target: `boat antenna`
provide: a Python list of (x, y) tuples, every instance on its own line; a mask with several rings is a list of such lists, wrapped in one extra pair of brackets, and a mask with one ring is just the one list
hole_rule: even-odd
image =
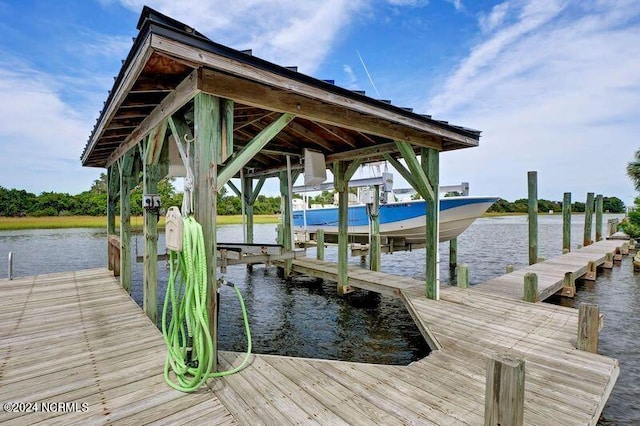
[(376, 86), (375, 85), (373, 80), (360, 53), (356, 48), (356, 52), (360, 60), (366, 74), (378, 97), (378, 98), (382, 98)]

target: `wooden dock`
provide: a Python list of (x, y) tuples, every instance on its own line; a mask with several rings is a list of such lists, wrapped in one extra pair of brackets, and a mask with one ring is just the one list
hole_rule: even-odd
[(528, 273), (535, 273), (538, 277), (538, 300), (544, 300), (563, 289), (565, 273), (572, 272), (575, 279), (585, 276), (589, 270), (589, 265), (591, 261), (594, 267), (598, 267), (604, 264), (607, 253), (613, 254), (617, 251), (623, 252), (623, 247), (628, 246), (628, 242), (621, 240), (602, 240), (593, 244), (553, 258), (523, 268), (499, 277), (472, 286), (475, 291), (517, 299), (522, 299), (524, 292), (524, 276)]
[[(25, 403), (13, 412), (0, 411), (0, 422), (11, 424), (31, 424), (44, 421), (50, 424), (90, 424), (123, 423), (127, 424), (202, 422), (209, 424), (237, 424), (230, 413), (212, 392), (206, 390), (193, 394), (185, 394), (172, 389), (164, 382), (163, 371), (166, 349), (160, 332), (105, 268), (35, 276), (12, 280), (0, 279), (0, 403)], [(60, 410), (57, 403), (71, 403)]]
[[(352, 284), (401, 297), (427, 340), (439, 350), (408, 366), (391, 366), (273, 356), (255, 355), (247, 368), (236, 375), (208, 381), (209, 387), (191, 395), (169, 389), (162, 376), (165, 350), (161, 334), (106, 270), (90, 270), (23, 278), (12, 281), (0, 280), (0, 402), (74, 402), (87, 405), (71, 412), (0, 413), (0, 421), (18, 424), (42, 422), (66, 424), (109, 423), (310, 424), (483, 424), (486, 356), (507, 353), (526, 360), (525, 424), (595, 424), (619, 374), (618, 360), (576, 349), (577, 310), (540, 303), (535, 304), (456, 288), (442, 288), (440, 302), (424, 298), (424, 284), (419, 281), (361, 269), (352, 273)], [(220, 353), (221, 369), (239, 361), (241, 354)]]

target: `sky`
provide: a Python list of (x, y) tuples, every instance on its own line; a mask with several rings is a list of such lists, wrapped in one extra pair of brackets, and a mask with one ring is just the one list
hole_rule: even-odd
[[(137, 32), (136, 24), (144, 3), (191, 26), (217, 42), (239, 49), (252, 49), (254, 55), (284, 66), (298, 65), (300, 72), (322, 79), (333, 79), (339, 86), (367, 91), (367, 95), (457, 124), (483, 131), (479, 147), (441, 154), (440, 184), (470, 183), (471, 195), (496, 195), (511, 201), (527, 197), (527, 171), (538, 171), (538, 197), (561, 201), (563, 192), (572, 192), (574, 201), (585, 200), (587, 191), (618, 197), (629, 205), (637, 195), (624, 170), (640, 146), (640, 2), (636, 0), (323, 0), (93, 0), (0, 0), (0, 187), (24, 189), (37, 194), (46, 191), (77, 193), (87, 190), (104, 169), (82, 168), (79, 158), (114, 80)], [(278, 185), (267, 184), (263, 193), (274, 196)], [(395, 187), (406, 186), (397, 175)]]

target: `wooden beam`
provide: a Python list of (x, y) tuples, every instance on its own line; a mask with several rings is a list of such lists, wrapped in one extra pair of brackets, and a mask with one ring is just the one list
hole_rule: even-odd
[[(238, 79), (240, 75), (248, 82), (254, 82), (265, 89), (256, 92), (250, 99), (241, 103), (256, 106), (264, 107), (264, 96), (270, 92), (276, 97), (283, 97), (280, 92), (307, 99), (318, 105), (322, 103), (329, 104), (343, 111), (349, 108), (351, 116), (360, 115), (372, 115), (373, 121), (383, 119), (398, 123), (407, 130), (418, 129), (422, 132), (427, 132), (471, 146), (477, 146), (477, 140), (431, 122), (407, 114), (389, 110), (388, 106), (376, 103), (355, 101), (352, 97), (330, 92), (306, 83), (277, 74), (266, 72), (262, 69), (204, 50), (185, 45), (181, 43), (162, 36), (154, 35), (151, 45), (156, 50), (191, 61), (204, 64), (219, 71), (206, 70), (207, 81), (219, 84), (212, 85), (204, 91), (241, 102), (242, 100), (214, 90), (218, 88), (239, 87), (239, 83), (235, 83), (229, 86), (229, 80)], [(339, 123), (330, 123), (343, 127), (348, 118), (344, 117)], [(242, 90), (240, 93), (251, 95), (251, 91)], [(395, 136), (391, 139), (406, 140)], [(296, 112), (279, 109), (283, 112)], [(307, 103), (299, 109), (305, 109)]]
[(198, 87), (198, 74), (195, 70), (177, 86), (175, 90), (165, 97), (162, 101), (140, 124), (109, 157), (106, 162), (106, 166), (110, 166), (127, 151), (145, 137), (164, 120), (168, 118), (174, 113), (188, 102), (199, 92)]
[(319, 228), (316, 232), (316, 258), (319, 260), (324, 260), (325, 252), (325, 245), (324, 230)]
[(396, 141), (396, 145), (406, 163), (408, 168), (412, 175), (414, 183), (417, 184), (418, 188), (413, 188), (427, 194), (426, 200), (435, 199), (435, 195), (432, 182), (429, 181), (425, 172), (422, 168), (416, 157), (414, 149), (409, 143), (401, 141)]
[(228, 162), (226, 166), (218, 174), (217, 190), (219, 191), (226, 182), (237, 174), (247, 163), (251, 159), (289, 123), (295, 116), (291, 114), (283, 114), (276, 120), (270, 124), (262, 131)]
[(429, 198), (429, 194), (420, 187), (415, 181), (410, 171), (405, 168), (399, 161), (388, 154), (384, 154), (383, 156), (385, 160), (389, 162), (392, 166), (407, 182), (411, 186), (417, 191), (419, 195), (423, 197), (425, 200)]
[(242, 191), (239, 189), (237, 187), (230, 179), (226, 184), (235, 194), (237, 197), (241, 197), (242, 195)]
[(241, 180), (241, 186), (242, 190), (240, 195), (243, 199), (245, 206), (245, 215), (246, 219), (245, 226), (246, 243), (252, 244), (254, 241), (254, 237), (253, 233), (254, 229), (253, 204), (253, 178), (243, 177)]
[(263, 176), (259, 178), (257, 183), (251, 194), (250, 200), (252, 205), (254, 203), (259, 195), (262, 188), (265, 182), (266, 178), (266, 177)]
[[(377, 115), (371, 115), (338, 105), (323, 103), (295, 93), (290, 90), (279, 90), (254, 82), (207, 69), (203, 71), (202, 85), (198, 87), (205, 92), (233, 100), (240, 103), (252, 105), (260, 108), (288, 113), (320, 123), (324, 123), (357, 131), (361, 131), (390, 139), (406, 141), (420, 146), (431, 147), (442, 150), (441, 130), (428, 125), (422, 126), (422, 130), (401, 124), (392, 119), (388, 114), (384, 114), (389, 120)], [(469, 137), (462, 137), (470, 146), (476, 146), (478, 142)], [(453, 135), (456, 140), (462, 136), (446, 130), (444, 133)], [(401, 116), (392, 114), (394, 119), (402, 120)], [(416, 119), (412, 124), (419, 124)]]
[(144, 158), (146, 164), (156, 164), (159, 162), (166, 135), (168, 123), (166, 119), (163, 119), (158, 125), (149, 132), (147, 139)]
[[(150, 48), (151, 42), (150, 36), (142, 42), (142, 43), (135, 56), (130, 63), (126, 73), (117, 88), (115, 88), (110, 102), (106, 105), (106, 108), (101, 115), (101, 119), (97, 124), (90, 141), (89, 146), (83, 154), (81, 161), (83, 165), (86, 165), (88, 159), (100, 138), (106, 127), (113, 118), (135, 82), (142, 71), (144, 66), (153, 52)], [(116, 159), (122, 156), (125, 152), (121, 152)], [(111, 166), (114, 160), (105, 166)]]
[(331, 134), (341, 141), (353, 148), (357, 147), (356, 140), (341, 129), (334, 126), (328, 125), (329, 124), (315, 123), (327, 132)]
[[(295, 133), (310, 141), (314, 144), (318, 146), (327, 150), (332, 151), (336, 147), (328, 141), (318, 135), (301, 124), (296, 122), (291, 122), (289, 128)], [(314, 124), (318, 125), (317, 123)]]
[(194, 158), (194, 216), (196, 220), (202, 227), (204, 241), (206, 261), (207, 289), (207, 302), (210, 333), (214, 343), (213, 366), (213, 371), (217, 371), (217, 292), (216, 257), (217, 245), (215, 225), (216, 221), (217, 179), (217, 167), (216, 158), (218, 158), (222, 143), (220, 101), (208, 94), (200, 93), (195, 96), (194, 103), (194, 135), (195, 139), (193, 148)]

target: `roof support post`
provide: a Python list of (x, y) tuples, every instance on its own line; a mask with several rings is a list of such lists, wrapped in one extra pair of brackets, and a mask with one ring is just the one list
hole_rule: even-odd
[(423, 184), (427, 187), (432, 197), (426, 199), (426, 270), (425, 274), (426, 290), (426, 297), (435, 300), (439, 300), (439, 193), (438, 189), (439, 181), (439, 151), (432, 148), (421, 148), (421, 164), (426, 180)]
[(130, 193), (132, 186), (135, 186), (135, 179), (133, 176), (133, 170), (134, 154), (136, 146), (128, 151), (118, 160), (118, 164), (120, 177), (120, 243), (121, 247), (120, 262), (120, 281), (123, 288), (131, 295), (131, 253), (130, 246), (131, 232), (130, 228), (131, 206), (131, 200)]
[(259, 178), (255, 189), (253, 186), (253, 178), (244, 176), (241, 183), (241, 193), (245, 203), (246, 223), (246, 242), (250, 244), (254, 243), (254, 226), (253, 207), (266, 178), (264, 177)]
[[(279, 172), (279, 184), (281, 199), (282, 240), (281, 243), (285, 252), (290, 252), (293, 250), (292, 227), (292, 207), (290, 191), (290, 185), (288, 177), (288, 172), (285, 170)], [(292, 272), (292, 259), (285, 259), (283, 273), (285, 278), (288, 278)], [(299, 175), (299, 171), (291, 171), (291, 183), (295, 182)], [(259, 184), (257, 188), (259, 190), (263, 186)]]
[(115, 234), (115, 216), (116, 202), (119, 192), (119, 182), (113, 177), (119, 177), (117, 171), (113, 169), (117, 167), (113, 165), (107, 168), (107, 239), (108, 251), (107, 249), (108, 256), (107, 263), (109, 270), (114, 270), (115, 266), (112, 258), (113, 252), (110, 247), (109, 238), (110, 236)]
[(248, 161), (252, 159), (270, 141), (296, 116), (285, 113), (265, 128), (237, 153), (218, 174), (217, 190), (219, 190), (246, 165)]
[[(153, 323), (157, 325), (158, 314), (157, 310), (158, 304), (157, 280), (158, 274), (157, 266), (158, 240), (158, 233), (157, 226), (159, 213), (155, 213), (146, 207), (143, 212), (144, 222), (143, 230), (144, 238), (143, 277), (143, 309)], [(152, 129), (142, 145), (144, 150), (143, 175), (143, 194), (157, 194), (161, 172), (159, 163), (167, 129), (167, 121), (163, 120), (156, 128)]]
[(380, 196), (380, 186), (376, 185), (374, 188), (374, 201), (369, 212), (371, 233), (370, 234), (369, 248), (370, 262), (370, 270), (375, 271), (380, 271), (381, 255), (380, 224), (379, 214)]
[(348, 186), (348, 182), (361, 164), (361, 160), (356, 160), (350, 163), (343, 161), (338, 161), (333, 164), (334, 184), (335, 189), (338, 193), (338, 275), (337, 292), (341, 295), (354, 291), (354, 289), (348, 286)]
[(204, 93), (198, 93), (194, 100), (194, 144), (193, 148), (194, 166), (194, 217), (202, 227), (206, 259), (207, 293), (206, 301), (208, 308), (209, 327), (214, 347), (213, 360), (213, 371), (217, 371), (217, 292), (218, 288), (216, 270), (216, 254), (217, 250), (216, 231), (216, 205), (218, 189), (217, 182), (217, 159), (222, 146), (221, 111), (219, 99)]

